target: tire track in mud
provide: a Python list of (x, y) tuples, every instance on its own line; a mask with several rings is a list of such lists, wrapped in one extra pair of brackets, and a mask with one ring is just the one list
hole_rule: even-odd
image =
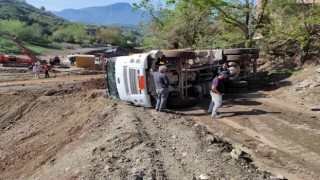
[(277, 146), (274, 142), (270, 140), (266, 137), (260, 133), (253, 130), (249, 128), (243, 126), (238, 123), (228, 119), (224, 118), (220, 120), (222, 121), (221, 122), (225, 123), (232, 127), (236, 129), (239, 129), (243, 130), (244, 133), (250, 137), (257, 140), (261, 142), (261, 144), (271, 146), (269, 147), (277, 148)]
[[(232, 145), (214, 136), (203, 126), (197, 124), (193, 118), (186, 116), (173, 113), (160, 113), (153, 110), (148, 110), (148, 113), (137, 112), (134, 114), (144, 120), (142, 122), (149, 135), (156, 144), (155, 147), (161, 156), (164, 168), (169, 179), (194, 179), (199, 178), (200, 175), (206, 174), (213, 178), (244, 178), (263, 177), (267, 180), (269, 176), (266, 172), (262, 172), (256, 169), (253, 164), (247, 162), (251, 162), (250, 157), (247, 153), (241, 152), (243, 156), (239, 157), (239, 161), (235, 161), (230, 157), (230, 153), (233, 148)], [(246, 155), (248, 159), (244, 160)]]
[[(272, 114), (268, 116), (264, 115), (249, 117), (251, 116), (246, 117), (246, 118), (252, 127), (247, 127), (239, 123), (236, 119), (230, 118), (222, 118), (220, 121), (236, 129), (240, 129), (245, 134), (259, 142), (260, 150), (263, 146), (265, 152), (274, 152), (273, 148), (280, 152), (276, 154), (272, 153), (277, 159), (281, 161), (286, 168), (297, 172), (302, 171), (310, 177), (308, 178), (318, 178), (319, 176), (313, 173), (318, 172), (320, 165), (320, 155), (318, 150), (319, 144), (319, 130), (312, 128), (305, 124), (296, 124), (295, 121), (291, 122), (290, 117), (284, 117), (281, 114), (277, 115)], [(293, 177), (295, 173), (286, 172), (288, 177)], [(288, 160), (293, 163), (287, 163)], [(310, 147), (310, 143), (314, 145)], [(303, 178), (297, 174), (300, 178)]]
[[(318, 131), (312, 131), (312, 129), (308, 130), (309, 133), (303, 133), (307, 130), (304, 128), (300, 128), (300, 126), (294, 125), (278, 117), (274, 117), (271, 119), (275, 120), (278, 125), (273, 129), (271, 126), (261, 120), (257, 121), (252, 119), (250, 120), (259, 133), (266, 134), (264, 135), (278, 147), (275, 148), (293, 156), (297, 159), (304, 163), (309, 164), (308, 167), (315, 169), (320, 169), (320, 154), (309, 149), (300, 144), (300, 142), (296, 138), (290, 136), (284, 136), (278, 133), (280, 131), (289, 131), (287, 132), (294, 131), (300, 131), (299, 133), (304, 135), (303, 139), (310, 139), (307, 137), (316, 137)], [(280, 130), (276, 129), (282, 127)], [(310, 132), (314, 133), (316, 134), (310, 134)], [(296, 140), (294, 141), (291, 139), (293, 138)]]
[[(310, 132), (305, 129), (310, 126), (298, 125), (301, 122), (295, 121), (291, 122), (290, 119), (280, 119), (283, 118), (288, 118), (281, 113), (261, 114), (251, 113), (249, 106), (239, 106), (235, 105), (221, 108), (223, 118), (214, 121), (208, 114), (204, 115), (203, 109), (208, 107), (203, 105), (203, 107), (196, 106), (191, 109), (192, 111), (185, 114), (194, 114), (196, 119), (198, 119), (201, 123), (206, 125), (211, 129), (216, 131), (218, 136), (226, 138), (235, 145), (239, 144), (243, 145), (243, 150), (251, 155), (252, 155), (254, 163), (260, 168), (277, 174), (281, 174), (290, 179), (299, 177), (299, 179), (318, 179), (319, 177), (317, 168), (318, 168), (317, 164), (310, 165), (305, 161), (309, 158), (313, 158), (314, 149), (306, 149), (309, 154), (307, 159), (299, 158), (302, 161), (298, 162), (297, 158), (291, 158), (292, 154), (288, 156), (288, 154), (281, 151), (283, 145), (285, 150), (287, 148), (296, 148), (300, 150), (299, 153), (304, 155), (304, 150), (300, 148), (304, 146), (300, 143), (299, 147), (295, 147), (295, 141), (288, 141), (294, 144), (286, 144), (281, 141), (275, 139), (279, 138), (286, 139), (285, 137), (281, 137), (286, 130), (290, 128), (294, 131), (300, 131), (301, 138), (296, 136), (303, 142), (304, 138), (303, 132), (308, 133), (307, 137), (317, 138), (317, 131), (312, 127)], [(319, 145), (318, 141), (313, 142), (315, 146)], [(263, 108), (264, 106), (254, 107), (256, 109)], [(290, 132), (288, 137), (288, 139), (292, 138)], [(268, 108), (269, 113), (274, 111)], [(264, 123), (260, 123), (261, 120)], [(237, 116), (234, 115), (235, 112)], [(316, 156), (316, 161), (318, 161)]]
[[(166, 148), (166, 139), (165, 134), (167, 133), (163, 126), (159, 123), (159, 117), (156, 113), (149, 109), (148, 113), (144, 113), (140, 112), (139, 113), (135, 113), (136, 116), (140, 116), (141, 122), (143, 124), (144, 128), (148, 133), (150, 138), (149, 139), (153, 144), (153, 149), (156, 153), (155, 160), (159, 164), (161, 175), (160, 174), (161, 179), (168, 179), (168, 177), (166, 174), (170, 173), (166, 167), (165, 162), (168, 159), (164, 156), (171, 156), (170, 161), (170, 163), (172, 167), (172, 169), (179, 170), (184, 168), (182, 166), (175, 157), (170, 154)], [(183, 173), (185, 172), (180, 172)]]
[(135, 114), (137, 121), (136, 120), (137, 123), (135, 124), (140, 136), (142, 142), (146, 142), (147, 146), (153, 150), (150, 152), (149, 153), (149, 157), (151, 161), (152, 167), (151, 175), (152, 179), (167, 179), (167, 176), (165, 171), (163, 168), (163, 162), (161, 161), (162, 157), (161, 153), (156, 147), (156, 140), (152, 138), (153, 136), (154, 135), (150, 134), (149, 135), (151, 126), (148, 126), (148, 124), (142, 120), (136, 112)]
[(104, 119), (108, 122), (108, 129), (103, 139), (107, 139), (105, 142), (93, 149), (90, 161), (91, 166), (90, 167), (84, 178), (95, 179), (103, 178), (104, 179), (167, 179), (165, 172), (162, 167), (161, 156), (155, 147), (155, 144), (152, 138), (150, 137), (149, 132), (142, 122), (141, 116), (137, 116), (133, 107), (127, 106), (120, 103), (120, 105), (116, 105), (111, 113), (114, 115), (110, 115), (110, 111), (105, 113), (109, 116)]

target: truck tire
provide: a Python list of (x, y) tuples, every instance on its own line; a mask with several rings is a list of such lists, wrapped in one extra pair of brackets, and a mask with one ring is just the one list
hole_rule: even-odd
[(260, 88), (260, 83), (255, 83), (257, 84), (248, 84), (248, 89), (251, 90), (259, 90)]
[(247, 88), (248, 84), (248, 82), (246, 81), (227, 81), (226, 86), (232, 88)]
[(229, 93), (246, 93), (247, 92), (247, 88), (241, 87), (243, 88), (226, 88), (226, 92)]
[(249, 83), (247, 84), (255, 84), (259, 83), (260, 85), (261, 79), (257, 77), (250, 77), (252, 78), (248, 78), (245, 80)]
[(259, 54), (260, 49), (256, 48), (239, 48), (235, 49), (225, 49), (223, 50), (223, 54), (228, 55), (232, 55), (247, 54)]
[(228, 61), (235, 61), (246, 60), (250, 60), (248, 55), (243, 54), (241, 55), (225, 55), (224, 58)]
[(195, 58), (195, 53), (192, 51), (184, 51), (180, 50), (182, 51), (176, 50), (165, 50), (163, 51), (162, 51), (164, 56), (167, 58), (184, 58), (191, 59)]

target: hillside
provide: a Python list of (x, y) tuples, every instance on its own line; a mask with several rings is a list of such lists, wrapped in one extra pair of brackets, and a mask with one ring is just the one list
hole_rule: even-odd
[(141, 17), (146, 11), (140, 10), (133, 11), (133, 7), (128, 3), (117, 3), (110, 5), (106, 6), (94, 7), (90, 7), (76, 10), (74, 9), (66, 9), (62, 11), (56, 12), (52, 12), (57, 16), (61, 17), (74, 22), (78, 22), (90, 24), (103, 25), (115, 24), (130, 25), (138, 25), (140, 21), (144, 21), (148, 18)]
[(3, 20), (18, 20), (27, 24), (28, 25), (38, 24), (42, 27), (43, 27), (46, 32), (46, 34), (51, 34), (51, 32), (68, 23), (69, 22), (61, 18), (57, 17), (53, 14), (44, 10), (39, 9), (34, 7), (34, 6), (28, 4), (24, 1), (16, 0), (0, 0), (0, 19)]

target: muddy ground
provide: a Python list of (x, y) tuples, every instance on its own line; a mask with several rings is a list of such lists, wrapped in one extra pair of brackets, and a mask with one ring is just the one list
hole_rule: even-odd
[(209, 97), (204, 98), (202, 102), (188, 109), (171, 109), (166, 112), (157, 112), (152, 109), (137, 107), (122, 101), (102, 98), (104, 90), (103, 75), (86, 71), (72, 70), (55, 71), (48, 79), (34, 79), (32, 74), (20, 69), (0, 68), (0, 179), (194, 179), (320, 179), (320, 75), (314, 66), (307, 66), (297, 74), (289, 77), (276, 77), (258, 91), (241, 94), (228, 94), (224, 96), (223, 106), (220, 110), (222, 118), (213, 120), (206, 111), (210, 101)]

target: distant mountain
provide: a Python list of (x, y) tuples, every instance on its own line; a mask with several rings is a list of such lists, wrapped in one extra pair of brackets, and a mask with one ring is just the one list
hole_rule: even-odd
[(115, 4), (104, 6), (95, 7), (91, 7), (80, 9), (74, 10), (76, 9), (67, 9), (57, 12), (51, 12), (59, 17), (61, 17), (70, 21), (90, 24), (101, 25), (119, 24), (124, 25), (138, 25), (140, 22), (148, 20), (146, 17), (142, 17), (142, 14), (147, 14), (146, 11), (140, 10), (140, 9), (133, 11), (133, 7), (128, 3), (115, 3)]

